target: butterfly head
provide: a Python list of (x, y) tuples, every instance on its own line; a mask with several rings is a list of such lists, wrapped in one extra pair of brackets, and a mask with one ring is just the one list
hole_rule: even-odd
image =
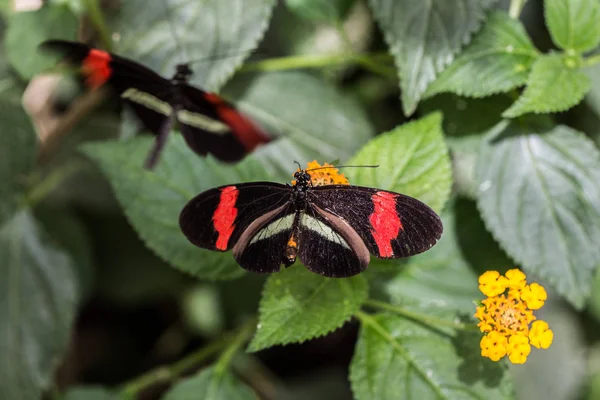
[(295, 185), (306, 186), (308, 185), (311, 179), (310, 173), (309, 175), (306, 171), (302, 169), (294, 173)]
[(193, 72), (189, 66), (189, 64), (178, 64), (176, 67), (176, 72), (172, 80), (178, 82), (187, 82), (193, 73)]

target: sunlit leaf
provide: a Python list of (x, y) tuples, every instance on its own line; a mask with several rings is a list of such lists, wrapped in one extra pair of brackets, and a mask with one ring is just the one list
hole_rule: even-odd
[(404, 112), (408, 115), (412, 114), (428, 86), (452, 61), (463, 45), (469, 42), (473, 33), (479, 29), (486, 17), (485, 12), (496, 0), (457, 0), (453, 1), (441, 0), (418, 1), (408, 0), (370, 0), (371, 9), (383, 32), (387, 43), (398, 67)]
[(268, 279), (264, 289), (260, 305), (260, 316), (257, 331), (249, 346), (249, 351), (255, 351), (278, 344), (285, 344), (305, 341), (309, 339), (327, 334), (343, 325), (361, 306), (368, 296), (368, 287), (365, 278), (361, 275), (350, 278), (325, 278), (309, 271), (300, 265), (295, 265), (283, 271), (272, 275)]
[(600, 43), (600, 24), (597, 23), (600, 18), (600, 3), (596, 0), (546, 0), (544, 4), (546, 22), (553, 40), (562, 49), (579, 52), (583, 52), (591, 50), (597, 47)]
[(565, 126), (548, 127), (535, 124), (530, 120), (528, 124), (503, 121), (490, 131), (486, 139), (482, 142), (476, 169), (478, 204), (487, 227), (499, 241), (506, 252), (521, 264), (526, 272), (542, 277), (550, 283), (575, 306), (582, 307), (590, 291), (593, 274), (600, 264), (600, 249), (594, 244), (600, 242), (600, 154), (591, 141), (578, 132)]
[(471, 43), (457, 58), (427, 89), (426, 96), (430, 96), (442, 92), (451, 92), (465, 96), (480, 97), (502, 92), (506, 92), (514, 88), (525, 84), (532, 64), (539, 55), (523, 26), (519, 21), (511, 18), (504, 12), (497, 12), (492, 14), (483, 29), (476, 35)]
[(449, 197), (452, 182), (450, 162), (441, 127), (442, 120), (440, 113), (434, 113), (419, 120), (405, 124), (391, 131), (378, 136), (372, 140), (348, 161), (348, 165), (378, 165), (378, 168), (355, 168), (345, 171), (352, 184), (375, 187), (398, 192), (417, 198), (439, 212)]
[(512, 106), (504, 112), (503, 117), (512, 118), (528, 113), (550, 113), (564, 111), (578, 104), (583, 98), (591, 86), (589, 78), (581, 71), (571, 66), (570, 59), (558, 54), (553, 54), (540, 57), (534, 64), (524, 92)]

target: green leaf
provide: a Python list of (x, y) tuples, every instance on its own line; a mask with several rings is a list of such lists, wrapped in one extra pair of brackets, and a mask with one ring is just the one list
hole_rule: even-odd
[(302, 163), (315, 159), (345, 159), (372, 135), (372, 129), (365, 115), (354, 101), (348, 99), (325, 83), (306, 74), (290, 73), (260, 75), (246, 86), (239, 82), (231, 89), (244, 93), (240, 108), (259, 116), (261, 120), (286, 136), (258, 149), (241, 163), (231, 166), (215, 162), (212, 158), (201, 158), (186, 147), (180, 135), (171, 135), (156, 171), (148, 171), (143, 168), (143, 162), (149, 149), (151, 138), (143, 137), (129, 141), (97, 143), (85, 146), (86, 153), (99, 163), (109, 180), (131, 223), (149, 247), (169, 263), (198, 277), (209, 279), (221, 279), (239, 277), (243, 272), (231, 255), (199, 249), (187, 241), (179, 229), (178, 220), (181, 209), (192, 197), (203, 191), (216, 186), (254, 180), (273, 180), (274, 176), (289, 182), (295, 169), (294, 159)]
[(115, 393), (113, 393), (107, 389), (99, 386), (82, 386), (78, 387), (70, 388), (64, 396), (64, 400), (116, 400), (120, 397)]
[(267, 28), (276, 0), (165, 0), (149, 3), (144, 0), (129, 0), (121, 3), (120, 12), (113, 22), (113, 30), (119, 33), (120, 39), (115, 45), (115, 51), (145, 64), (167, 76), (173, 76), (177, 63), (194, 62), (191, 66), (194, 72), (191, 82), (208, 90), (216, 90), (228, 79), (258, 45)]
[(581, 71), (573, 67), (571, 59), (558, 54), (543, 55), (535, 62), (527, 82), (527, 87), (517, 101), (502, 115), (507, 118), (514, 118), (527, 113), (550, 113), (564, 111), (576, 105), (580, 102), (591, 87), (590, 79)]
[(438, 93), (451, 92), (464, 96), (481, 97), (503, 92), (507, 92), (516, 87), (524, 85), (528, 77), (531, 66), (539, 55), (520, 21), (511, 18), (504, 12), (496, 12), (491, 14), (489, 20), (482, 30), (476, 35), (471, 43), (457, 58), (428, 88), (425, 96), (429, 97)]
[(418, 322), (414, 322), (397, 316), (384, 314), (373, 316), (362, 314), (361, 319), (362, 324), (354, 355), (350, 367), (350, 379), (355, 398), (359, 400), (394, 400), (408, 397), (417, 399), (514, 399), (511, 381), (501, 365), (481, 357), (479, 346), (480, 334), (463, 332), (455, 334), (448, 334)]
[(0, 98), (0, 133), (0, 200), (0, 223), (11, 216), (17, 208), (20, 197), (23, 193), (27, 175), (33, 167), (36, 153), (36, 135), (28, 117), (20, 105)]
[(600, 154), (592, 142), (580, 133), (565, 126), (548, 127), (504, 121), (491, 130), (481, 145), (477, 166), (478, 204), (487, 227), (491, 231), (507, 253), (523, 266), (525, 271), (547, 280), (576, 307), (582, 307), (590, 291), (593, 273), (600, 263), (600, 250), (595, 244), (600, 242)]
[(454, 94), (445, 93), (437, 95), (422, 102), (419, 109), (425, 113), (430, 113), (436, 111), (442, 112), (443, 116), (443, 129), (446, 139), (453, 137), (477, 134), (487, 131), (495, 125), (501, 118), (502, 112), (506, 110), (514, 101), (507, 95), (494, 95), (479, 99), (464, 97), (460, 97)]
[(451, 203), (442, 216), (444, 233), (440, 241), (429, 251), (410, 258), (400, 272), (386, 283), (386, 288), (393, 303), (410, 306), (416, 305), (421, 309), (438, 309), (455, 310), (470, 316), (475, 312), (474, 301), (482, 297), (478, 289), (477, 275), (472, 269), (493, 269), (508, 266), (506, 258), (486, 231), (478, 216), (477, 211), (472, 201), (457, 199)]
[(161, 160), (157, 168), (151, 172), (142, 166), (153, 139), (146, 136), (123, 142), (107, 142), (88, 144), (83, 147), (85, 153), (98, 163), (108, 177), (117, 197), (130, 221), (146, 245), (161, 257), (175, 267), (202, 279), (230, 279), (240, 276), (243, 272), (230, 254), (208, 251), (192, 245), (181, 232), (179, 226), (179, 214), (184, 205), (194, 196), (204, 190), (224, 184), (247, 180), (251, 177), (261, 176), (262, 170), (256, 163), (246, 162), (233, 167), (222, 165), (210, 159), (200, 158), (185, 145), (182, 137), (173, 135), (161, 156)]
[(406, 115), (412, 114), (428, 86), (452, 61), (463, 45), (468, 43), (473, 33), (479, 29), (485, 19), (485, 12), (496, 0), (458, 0), (450, 2), (446, 0), (415, 1), (411, 0), (370, 0), (371, 9), (383, 32), (387, 43), (398, 67), (403, 106)]
[(41, 392), (48, 388), (53, 379), (54, 371), (66, 349), (72, 326), (77, 298), (77, 287), (72, 261), (69, 255), (51, 243), (48, 238), (38, 227), (36, 222), (28, 210), (23, 210), (14, 215), (13, 218), (0, 225), (0, 299), (0, 320), (4, 322), (0, 333), (0, 399), (37, 399), (41, 397)]
[(198, 374), (190, 378), (185, 379), (173, 386), (162, 398), (164, 400), (195, 400), (199, 399), (206, 400), (259, 400), (254, 392), (237, 378), (225, 371), (219, 371), (214, 367), (210, 367), (203, 370)]
[(329, 22), (330, 23), (335, 23), (343, 21), (348, 12), (356, 0), (286, 0), (286, 4), (288, 8), (298, 15), (309, 20)]
[(346, 172), (352, 184), (370, 186), (402, 193), (419, 199), (437, 211), (441, 211), (449, 196), (452, 183), (450, 162), (441, 127), (442, 121), (441, 114), (433, 113), (419, 120), (405, 124), (391, 131), (378, 136), (372, 140), (357, 153), (347, 164), (352, 165), (379, 165), (379, 168), (355, 168)]
[(559, 47), (565, 50), (581, 53), (594, 49), (600, 44), (600, 24), (597, 23), (600, 19), (600, 5), (598, 0), (545, 0), (544, 5), (546, 22), (553, 40)]
[(332, 279), (322, 277), (309, 271), (298, 263), (296, 265), (276, 274), (271, 275), (267, 281), (264, 288), (259, 311), (260, 316), (257, 331), (248, 348), (249, 351), (256, 351), (279, 344), (285, 344), (304, 341), (327, 334), (340, 327), (358, 310), (367, 298), (368, 294), (368, 286), (365, 278), (361, 275), (349, 278), (340, 278)]
[(78, 22), (75, 16), (70, 10), (67, 4), (59, 4), (51, 3), (36, 11), (15, 13), (10, 19), (4, 42), (7, 56), (12, 65), (23, 79), (28, 80), (38, 73), (55, 65), (58, 58), (39, 53), (38, 47), (43, 41), (50, 38), (55, 39), (75, 40), (78, 26)]
[(86, 227), (78, 217), (67, 210), (45, 207), (36, 209), (35, 216), (41, 224), (46, 232), (50, 235), (57, 244), (68, 252), (72, 259), (77, 279), (79, 292), (78, 297), (84, 301), (91, 293), (93, 288), (94, 278), (94, 270), (92, 248), (90, 238)]
[(347, 159), (373, 137), (374, 131), (364, 111), (356, 101), (331, 85), (306, 73), (292, 72), (262, 74), (251, 78), (246, 76), (233, 79), (223, 91), (231, 98), (238, 99), (236, 103), (241, 110), (253, 116), (271, 131), (281, 135), (274, 144), (261, 147), (255, 152), (256, 158), (272, 173), (284, 181), (289, 181), (296, 167), (293, 161), (297, 161), (304, 165), (313, 159), (322, 160)]

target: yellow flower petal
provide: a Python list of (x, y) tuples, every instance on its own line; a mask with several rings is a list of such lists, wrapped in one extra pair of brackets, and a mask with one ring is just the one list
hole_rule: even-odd
[(493, 361), (498, 361), (506, 355), (507, 349), (507, 338), (494, 331), (491, 331), (487, 335), (483, 336), (480, 342), (481, 352), (481, 356), (490, 358)]
[(502, 276), (496, 271), (487, 271), (479, 277), (479, 288), (482, 293), (487, 296), (490, 297), (496, 296), (504, 292), (507, 286), (508, 281), (506, 277)]
[(518, 269), (511, 269), (506, 272), (505, 275), (508, 280), (507, 287), (514, 290), (514, 289), (518, 290), (523, 288), (526, 284), (526, 276), (523, 272)]
[(536, 283), (532, 283), (531, 285), (527, 285), (522, 289), (521, 294), (521, 298), (527, 305), (530, 309), (535, 310), (539, 309), (543, 306), (545, 301), (547, 298), (547, 294), (544, 288), (540, 285)]
[(530, 343), (537, 348), (545, 349), (549, 348), (553, 340), (553, 333), (546, 321), (538, 320), (533, 323), (529, 335)]
[(514, 335), (509, 338), (508, 343), (507, 351), (510, 361), (514, 364), (523, 364), (526, 360), (531, 351), (531, 347), (527, 337), (520, 335)]

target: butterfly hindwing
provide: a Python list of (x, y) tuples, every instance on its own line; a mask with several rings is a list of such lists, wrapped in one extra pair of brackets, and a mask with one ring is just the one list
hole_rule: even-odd
[(268, 135), (226, 101), (215, 94), (202, 91), (194, 87), (187, 85), (182, 87), (183, 91), (184, 109), (178, 112), (178, 120), (181, 131), (190, 147), (199, 154), (211, 153), (221, 160), (232, 162), (242, 159), (246, 153), (251, 152), (256, 146), (270, 141)]
[(297, 238), (299, 249), (299, 257), (306, 267), (313, 272), (329, 277), (348, 277), (358, 274), (367, 268), (370, 258), (369, 251), (361, 238), (353, 228), (344, 220), (318, 207), (312, 206), (305, 212), (301, 214), (299, 221), (299, 233)]
[(423, 252), (432, 247), (441, 236), (443, 227), (441, 221), (435, 212), (425, 204), (414, 198), (400, 194), (372, 188), (346, 185), (331, 185), (312, 188), (309, 194), (309, 201), (317, 207), (330, 213), (346, 221), (362, 239), (370, 252), (380, 258), (393, 258), (406, 257)]
[(289, 203), (258, 218), (243, 231), (233, 249), (233, 254), (237, 262), (245, 269), (249, 271), (263, 273), (269, 273), (279, 271), (283, 262), (285, 256), (286, 246), (296, 226), (298, 213), (297, 215), (292, 204)]

